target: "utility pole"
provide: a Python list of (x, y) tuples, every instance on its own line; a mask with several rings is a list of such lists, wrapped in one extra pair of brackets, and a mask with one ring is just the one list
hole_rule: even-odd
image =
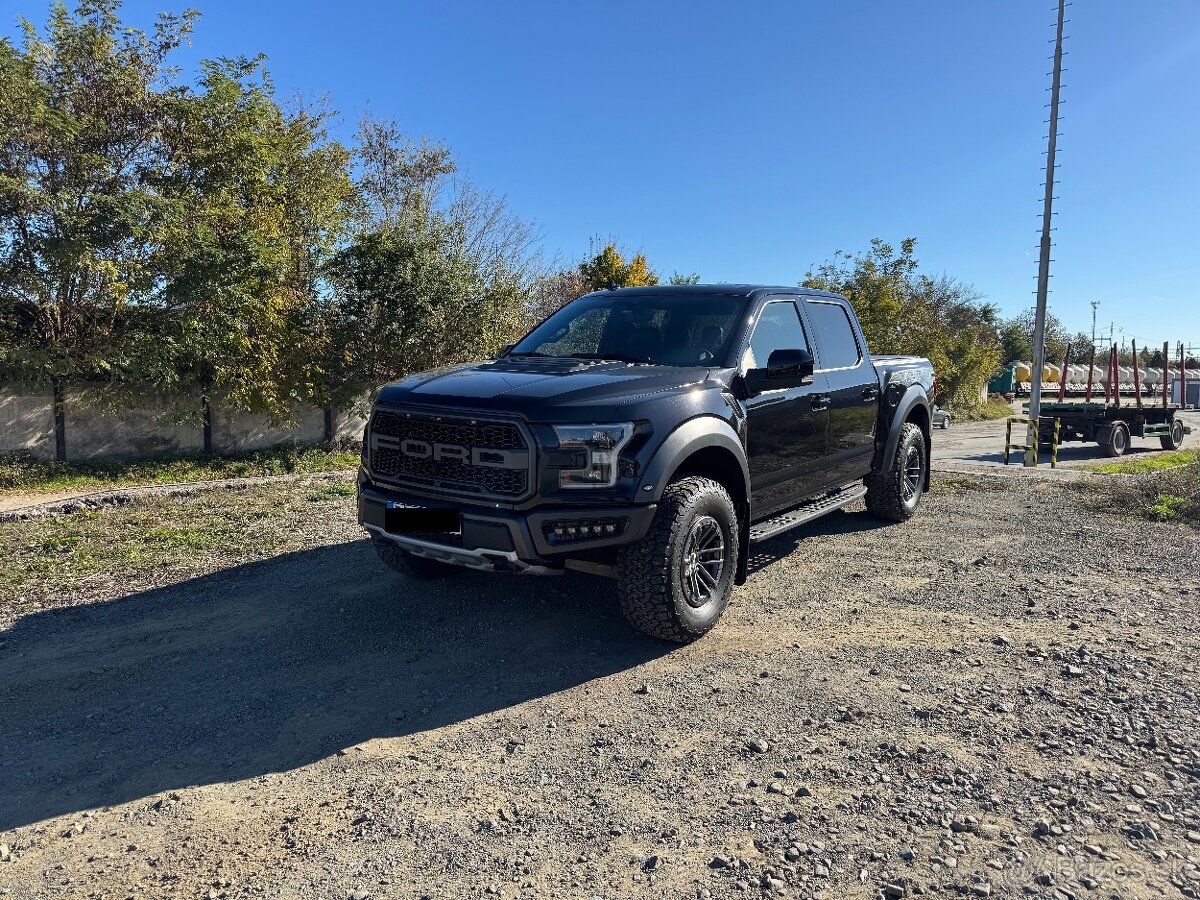
[(1093, 310), (1092, 333), (1091, 338), (1092, 346), (1094, 347), (1096, 343), (1096, 328), (1097, 312), (1100, 301), (1097, 299), (1093, 299), (1090, 304)]
[(1054, 190), (1056, 166), (1055, 162), (1061, 83), (1063, 34), (1066, 0), (1058, 0), (1058, 9), (1052, 81), (1044, 200), (1033, 345), (1033, 374), (1029, 404), (1028, 449), (1025, 453), (1025, 466), (1032, 467), (1036, 465), (1040, 428), (1041, 389), (1045, 360), (1045, 324), (1047, 308)]

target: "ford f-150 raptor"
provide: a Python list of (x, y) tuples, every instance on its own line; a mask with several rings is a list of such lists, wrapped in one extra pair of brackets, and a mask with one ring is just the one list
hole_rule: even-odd
[(746, 579), (749, 546), (863, 498), (871, 515), (899, 523), (912, 516), (929, 484), (930, 431), (934, 373), (928, 360), (915, 357), (871, 357), (851, 305), (840, 295), (806, 289), (733, 285), (628, 288), (594, 292), (567, 303), (493, 360), (413, 374), (381, 388), (366, 427), (358, 485), (358, 515), (385, 564), (415, 578), (441, 577), (460, 567), (515, 573), (575, 569), (616, 578), (620, 605), (634, 627), (661, 638), (685, 643), (706, 633), (720, 618), (735, 586)]

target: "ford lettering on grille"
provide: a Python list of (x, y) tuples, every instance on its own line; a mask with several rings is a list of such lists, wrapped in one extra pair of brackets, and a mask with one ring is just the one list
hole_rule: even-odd
[(522, 430), (514, 424), (381, 411), (376, 413), (371, 425), (370, 466), (372, 472), (389, 480), (425, 485), (463, 493), (516, 497), (528, 492), (530, 455)]

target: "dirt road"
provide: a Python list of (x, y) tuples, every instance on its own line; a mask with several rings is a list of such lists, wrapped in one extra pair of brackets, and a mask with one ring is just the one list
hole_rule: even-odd
[[(1088, 510), (1071, 484), (963, 478), (940, 482), (917, 520), (883, 528), (863, 513), (840, 513), (756, 549), (752, 576), (714, 634), (685, 648), (637, 636), (620, 618), (608, 581), (575, 574), (547, 580), (464, 575), (431, 585), (410, 583), (384, 570), (356, 529), (348, 501), (334, 508), (303, 550), (151, 589), (155, 574), (139, 575), (95, 602), (26, 615), (0, 634), (0, 889), (8, 897), (317, 898), (887, 896), (1200, 896), (1200, 710), (1196, 663), (1200, 642), (1200, 537), (1180, 527), (1122, 521)], [(192, 497), (162, 499), (186, 522)]]

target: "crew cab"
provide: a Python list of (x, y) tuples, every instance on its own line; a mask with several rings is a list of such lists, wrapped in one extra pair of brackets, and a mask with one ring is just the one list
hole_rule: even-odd
[(688, 642), (712, 629), (746, 575), (750, 545), (864, 499), (869, 514), (898, 523), (913, 516), (928, 485), (933, 368), (919, 357), (872, 357), (850, 303), (840, 295), (792, 287), (680, 285), (596, 291), (564, 305), (494, 359), (414, 374), (379, 389), (366, 429), (358, 482), (358, 516), (384, 563), (414, 578), (443, 577), (461, 568), (510, 573), (544, 573), (572, 569), (615, 578), (620, 606), (634, 627), (665, 640)]

